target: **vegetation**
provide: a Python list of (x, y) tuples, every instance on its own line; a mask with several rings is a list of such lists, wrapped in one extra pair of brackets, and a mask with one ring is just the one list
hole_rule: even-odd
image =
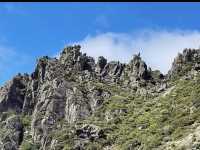
[(31, 142), (29, 142), (24, 140), (20, 146), (20, 148), (18, 149), (23, 150), (39, 150), (39, 146), (40, 145), (34, 144)]
[[(191, 132), (191, 125), (196, 122), (200, 122), (200, 76), (199, 76), (193, 80), (184, 80), (184, 79), (173, 81), (170, 85), (175, 86), (171, 92), (167, 94), (162, 93), (158, 96), (149, 95), (143, 96), (125, 90), (113, 85), (106, 85), (102, 83), (92, 83), (98, 88), (106, 89), (113, 94), (108, 100), (104, 101), (103, 105), (90, 117), (85, 120), (78, 120), (77, 125), (87, 124), (87, 123), (96, 125), (103, 129), (106, 135), (106, 139), (101, 139), (90, 141), (84, 146), (89, 150), (99, 150), (106, 146), (114, 146), (115, 149), (126, 150), (134, 147), (141, 146), (145, 150), (157, 148), (167, 141), (176, 141)], [(74, 125), (70, 125), (60, 119), (60, 128), (53, 131), (49, 137), (57, 140), (56, 148), (59, 149), (70, 150), (74, 144), (74, 140), (76, 136), (73, 130)], [(31, 137), (26, 136), (20, 147), (20, 150), (35, 150), (39, 149), (39, 145), (31, 142)], [(30, 129), (31, 121), (31, 117), (27, 115), (22, 115), (21, 119), (24, 126), (28, 131)], [(10, 113), (5, 116), (13, 114), (14, 113), (8, 112)], [(3, 127), (0, 132), (4, 132)]]
[[(155, 97), (149, 94), (148, 98), (142, 97), (141, 95), (127, 94), (127, 92), (120, 89), (115, 88), (115, 93), (119, 93), (110, 98), (100, 109), (96, 111), (93, 116), (83, 122), (95, 124), (103, 128), (107, 129), (107, 142), (111, 145), (116, 145), (120, 149), (127, 149), (127, 146), (137, 140), (137, 143), (143, 145), (143, 149), (152, 149), (160, 146), (163, 142), (175, 140), (179, 139), (190, 132), (191, 130), (190, 126), (195, 122), (200, 122), (200, 110), (198, 109), (200, 106), (200, 76), (195, 80), (180, 80), (176, 81), (176, 85), (174, 89), (168, 94), (164, 96), (162, 93), (159, 97)], [(105, 119), (107, 112), (112, 119), (106, 121)], [(125, 113), (119, 112), (126, 109)], [(101, 144), (97, 141), (97, 145)], [(117, 114), (114, 114), (116, 110)]]

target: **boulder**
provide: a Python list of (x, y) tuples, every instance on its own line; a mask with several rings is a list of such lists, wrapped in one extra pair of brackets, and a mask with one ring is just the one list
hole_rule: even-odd
[(104, 131), (97, 126), (90, 124), (86, 124), (84, 125), (80, 128), (76, 129), (76, 133), (77, 137), (84, 139), (95, 140), (101, 138), (105, 138), (105, 136)]

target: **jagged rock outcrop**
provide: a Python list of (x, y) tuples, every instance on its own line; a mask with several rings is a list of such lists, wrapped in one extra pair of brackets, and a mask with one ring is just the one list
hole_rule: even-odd
[(119, 81), (119, 79), (121, 75), (124, 68), (124, 64), (123, 64), (119, 62), (112, 61), (112, 62), (107, 63), (104, 67), (101, 73), (101, 79), (102, 79), (107, 82), (115, 82)]
[(75, 69), (77, 71), (82, 71), (87, 70), (91, 72), (92, 71), (94, 71), (95, 67), (95, 62), (93, 58), (89, 56), (88, 56), (84, 53), (83, 55), (80, 51), (80, 48), (82, 48), (78, 45), (73, 46), (75, 47), (66, 47), (61, 54), (60, 60), (61, 64), (63, 64), (67, 67), (68, 67), (69, 70), (71, 70)]
[(193, 69), (198, 71), (200, 68), (199, 69), (200, 61), (200, 50), (198, 49), (184, 49), (182, 55), (180, 52), (178, 55), (174, 60), (173, 64), (172, 62), (172, 67), (169, 72), (168, 75), (170, 77), (180, 76), (184, 75), (189, 71)]
[(98, 140), (102, 138), (106, 138), (106, 135), (104, 134), (104, 130), (103, 130), (97, 126), (90, 124), (85, 124), (81, 127), (76, 129), (75, 133), (77, 137), (80, 140), (77, 140), (75, 144), (74, 149), (84, 149), (85, 145), (88, 143), (90, 142), (88, 141), (93, 141)]
[(130, 71), (131, 81), (136, 80), (143, 80), (141, 79), (147, 80), (151, 78), (151, 75), (149, 70), (147, 70), (147, 66), (145, 62), (143, 61), (142, 60), (140, 56), (140, 54), (136, 55), (134, 55), (133, 58), (129, 64), (130, 66)]
[(26, 73), (23, 77), (21, 74), (16, 75), (11, 81), (7, 82), (5, 86), (0, 88), (0, 112), (4, 112), (10, 110), (8, 109), (15, 110), (17, 112), (21, 112), (23, 107), (26, 91), (27, 84), (29, 79), (28, 75)]
[[(34, 72), (30, 75), (26, 74), (22, 75), (20, 74), (16, 76), (10, 81), (0, 88), (0, 113), (10, 110), (20, 115), (29, 115), (31, 118), (29, 130), (33, 144), (38, 142), (42, 150), (51, 149), (55, 149), (55, 146), (58, 141), (53, 135), (53, 131), (61, 129), (62, 122), (70, 126), (76, 125), (79, 121), (90, 117), (103, 106), (109, 104), (109, 99), (115, 94), (121, 94), (120, 91), (129, 92), (129, 94), (138, 95), (145, 97), (158, 95), (163, 92), (168, 88), (167, 78), (159, 71), (152, 71), (141, 58), (140, 54), (134, 55), (130, 62), (127, 64), (116, 61), (107, 62), (107, 59), (102, 56), (99, 57), (96, 64), (94, 58), (81, 53), (79, 45), (65, 47), (61, 53), (59, 58), (52, 58), (45, 56), (37, 60), (37, 64)], [(193, 50), (187, 49), (182, 52), (184, 53), (178, 55), (173, 64), (172, 68), (167, 76), (171, 77), (183, 71), (191, 70), (191, 68), (197, 71), (200, 69), (200, 50)], [(69, 131), (79, 138), (70, 143), (75, 144), (74, 149), (84, 149), (84, 147), (89, 141), (101, 139), (107, 139), (102, 128), (94, 125), (88, 124), (80, 128)], [(23, 139), (23, 126), (20, 119), (18, 117), (3, 119), (8, 121), (3, 126), (10, 131), (12, 131), (12, 135), (5, 139), (0, 139), (0, 141), (4, 141), (1, 145), (7, 149), (18, 149)], [(115, 118), (119, 116), (126, 116), (130, 109), (115, 106), (109, 106), (115, 108), (110, 111), (104, 110), (102, 112), (106, 121), (110, 123)], [(138, 140), (134, 140), (128, 145), (129, 149), (138, 148), (143, 144)], [(126, 96), (126, 102), (129, 101), (130, 95)], [(119, 93), (114, 93), (113, 91), (117, 91)], [(134, 109), (134, 104), (131, 109), (131, 110)]]
[[(47, 57), (40, 59), (35, 71), (32, 76), (32, 80), (31, 85), (36, 85), (33, 90), (34, 98), (35, 104), (33, 114), (32, 127), (33, 139), (36, 141), (43, 141), (44, 144), (48, 142), (47, 136), (56, 125), (56, 121), (57, 122), (62, 119), (66, 120), (66, 122), (71, 123), (89, 116), (101, 105), (105, 98), (109, 97), (110, 93), (107, 92), (101, 89), (95, 89), (95, 87), (91, 85), (81, 85), (80, 83), (88, 80), (94, 78), (95, 66), (94, 59), (85, 55), (80, 53), (80, 46), (76, 46), (64, 49), (59, 60), (55, 59), (51, 59)], [(45, 149), (45, 144), (41, 146)], [(33, 87), (29, 88), (33, 89)]]
[(98, 58), (96, 70), (97, 73), (101, 74), (103, 70), (107, 63), (107, 59), (106, 59), (102, 56), (101, 56)]
[(104, 137), (105, 135), (104, 136), (104, 131), (100, 129), (100, 128), (94, 125), (90, 125), (86, 124), (81, 127), (82, 128), (76, 129), (76, 135), (80, 138), (86, 139), (93, 140)]

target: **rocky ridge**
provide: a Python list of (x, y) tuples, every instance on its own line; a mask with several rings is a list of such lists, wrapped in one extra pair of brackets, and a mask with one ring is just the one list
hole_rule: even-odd
[[(120, 91), (134, 95), (139, 95), (148, 99), (148, 97), (158, 97), (170, 87), (170, 80), (186, 74), (185, 78), (189, 76), (192, 78), (193, 73), (198, 73), (200, 60), (200, 50), (185, 49), (182, 54), (178, 54), (173, 63), (172, 68), (166, 76), (158, 71), (152, 71), (141, 58), (140, 54), (134, 55), (130, 62), (127, 64), (120, 63), (119, 61), (113, 61), (109, 62), (102, 56), (99, 57), (96, 64), (94, 58), (81, 53), (81, 47), (78, 45), (66, 47), (62, 51), (59, 58), (51, 58), (45, 56), (37, 60), (37, 64), (35, 70), (31, 75), (25, 74), (23, 75), (19, 74), (0, 88), (0, 115), (2, 130), (0, 140), (0, 149), (5, 150), (16, 150), (26, 146), (25, 141), (34, 144), (28, 147), (35, 147), (35, 149), (67, 149), (65, 145), (68, 144), (69, 149), (87, 149), (88, 143), (107, 139), (107, 129), (103, 129), (97, 125), (84, 123), (83, 125), (79, 122), (86, 120), (92, 116), (114, 97)], [(118, 115), (124, 115), (128, 113), (128, 109), (120, 108), (121, 109), (109, 110), (99, 116), (104, 115), (105, 120), (110, 121)], [(65, 144), (60, 144), (54, 133), (58, 135), (59, 131), (65, 128), (67, 135)], [(142, 142), (135, 140), (130, 147), (142, 149)], [(108, 141), (103, 144), (105, 149), (114, 149)], [(127, 104), (127, 99), (117, 96), (121, 103)], [(146, 125), (144, 124), (137, 127), (141, 129), (145, 129)], [(25, 118), (29, 115), (29, 119)]]

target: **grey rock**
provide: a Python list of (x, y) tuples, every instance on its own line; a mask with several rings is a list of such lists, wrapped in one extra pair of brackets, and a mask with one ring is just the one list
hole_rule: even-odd
[(146, 63), (141, 59), (140, 55), (134, 55), (133, 58), (129, 64), (130, 66), (131, 74), (135, 80), (145, 79), (146, 80), (150, 78), (150, 75), (148, 71)]
[(141, 149), (141, 142), (139, 140), (135, 139), (134, 140), (133, 139), (131, 143), (130, 143), (126, 149), (129, 150), (137, 150)]
[(0, 88), (0, 112), (3, 112), (8, 110), (9, 109), (10, 109), (17, 112), (21, 112), (23, 107), (24, 101), (26, 90), (27, 83), (29, 79), (28, 78), (27, 76), (23, 76), (20, 74), (16, 75), (11, 81), (7, 82), (5, 86)]
[(77, 137), (84, 139), (95, 140), (95, 139), (104, 138), (105, 136), (104, 131), (97, 126), (90, 124), (86, 124), (84, 125), (80, 128), (76, 129), (76, 133)]
[(107, 63), (107, 59), (106, 59), (102, 56), (98, 57), (98, 58), (96, 70), (99, 74), (100, 73), (102, 72), (104, 68)]
[(3, 150), (18, 150), (19, 146), (21, 143), (23, 139), (23, 126), (21, 122), (19, 117), (14, 115), (14, 116), (9, 117), (6, 121), (5, 127), (4, 127), (5, 129), (4, 130), (6, 131), (4, 136), (0, 138), (0, 148)]
[(182, 76), (189, 71), (190, 71), (194, 68), (196, 70), (200, 69), (199, 68), (199, 65), (198, 65), (200, 61), (200, 49), (184, 49), (182, 55), (180, 52), (178, 55), (174, 60), (172, 64), (172, 66), (168, 73), (168, 77), (171, 78), (178, 75), (178, 76)]

